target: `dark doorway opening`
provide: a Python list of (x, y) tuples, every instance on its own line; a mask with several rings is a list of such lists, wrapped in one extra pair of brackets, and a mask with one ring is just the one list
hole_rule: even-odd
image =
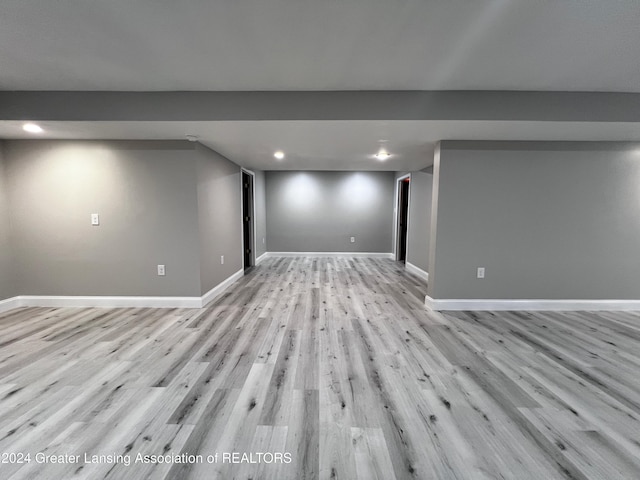
[(407, 249), (408, 216), (410, 178), (405, 178), (398, 182), (398, 224), (397, 229), (398, 233), (397, 252), (397, 260), (406, 263)]
[(254, 214), (253, 209), (253, 176), (243, 170), (242, 173), (242, 191), (243, 231), (243, 247), (244, 269), (246, 271), (254, 266), (253, 255), (253, 218)]

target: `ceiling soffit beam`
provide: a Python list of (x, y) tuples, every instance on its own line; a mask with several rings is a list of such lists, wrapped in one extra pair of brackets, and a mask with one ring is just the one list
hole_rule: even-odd
[(438, 120), (632, 122), (640, 122), (640, 93), (571, 92), (481, 91), (315, 91), (143, 92), (87, 91), (66, 92), (60, 91), (0, 91), (0, 120), (99, 121), (239, 121), (274, 120)]

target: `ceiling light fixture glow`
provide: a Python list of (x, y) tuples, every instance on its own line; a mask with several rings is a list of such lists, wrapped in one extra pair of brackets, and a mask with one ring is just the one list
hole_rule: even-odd
[(284, 152), (280, 151), (276, 151), (274, 154), (274, 157), (279, 160), (280, 160), (284, 159), (285, 155)]
[(38, 125), (33, 123), (27, 123), (23, 125), (23, 130), (30, 133), (42, 133), (43, 129)]
[(380, 150), (375, 156), (378, 160), (383, 161), (387, 159), (391, 156), (388, 152), (384, 150)]

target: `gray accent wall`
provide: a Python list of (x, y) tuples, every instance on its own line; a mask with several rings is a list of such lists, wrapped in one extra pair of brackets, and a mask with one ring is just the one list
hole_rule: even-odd
[[(9, 141), (5, 145), (15, 251), (16, 294), (41, 295), (197, 296), (201, 294), (200, 282), (196, 156), (194, 144), (181, 141)], [(92, 212), (100, 215), (100, 227), (92, 226), (89, 219)], [(157, 264), (166, 264), (166, 277), (157, 276)]]
[[(638, 145), (588, 142), (473, 142), (443, 141), (437, 154), (434, 171), (434, 220), (430, 253), (434, 261), (430, 273), (429, 295), (437, 299), (640, 299), (640, 164)], [(476, 267), (486, 267), (486, 279), (476, 279)]]
[(256, 260), (267, 251), (266, 237), (267, 237), (266, 210), (266, 198), (265, 171), (254, 170), (255, 176), (255, 208), (256, 210), (254, 214), (255, 221), (256, 243), (256, 250), (255, 254)]
[(411, 172), (410, 191), (409, 215), (407, 248), (407, 261), (425, 271), (429, 272), (429, 253), (430, 231), (433, 175), (424, 171)]
[(4, 152), (4, 143), (0, 141), (0, 300), (10, 298), (16, 295), (15, 282), (12, 273), (12, 249), (10, 231), (10, 223), (8, 199), (8, 194), (7, 190), (8, 186), (6, 179)]
[[(216, 152), (198, 143), (196, 148), (197, 162), (197, 188), (200, 266), (201, 295), (205, 293), (242, 269), (241, 224), (241, 188), (240, 167)], [(221, 256), (224, 256), (224, 264), (221, 263)]]
[[(267, 171), (266, 175), (266, 196), (267, 240), (269, 251), (278, 252), (369, 252), (390, 253), (392, 248), (393, 207), (394, 199), (394, 172)], [(356, 243), (350, 243), (350, 236), (356, 237)]]

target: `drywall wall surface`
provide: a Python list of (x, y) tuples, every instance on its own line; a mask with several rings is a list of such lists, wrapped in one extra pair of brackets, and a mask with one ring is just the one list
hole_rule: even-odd
[[(241, 188), (240, 167), (216, 152), (198, 143), (196, 148), (197, 162), (197, 188), (200, 267), (201, 294), (206, 293), (242, 268), (241, 207)], [(224, 264), (220, 259), (224, 255)]]
[(409, 215), (407, 245), (407, 256), (406, 261), (428, 272), (431, 212), (433, 175), (422, 171), (416, 171), (411, 173), (410, 190)]
[(8, 185), (5, 176), (4, 143), (0, 141), (0, 301), (17, 295), (15, 284), (12, 272), (12, 255), (10, 215), (8, 193)]
[[(430, 279), (429, 295), (436, 299), (640, 299), (640, 266), (637, 253), (640, 242), (640, 164), (637, 145), (587, 142), (464, 142), (442, 141), (440, 147), (440, 157), (435, 163), (434, 196), (437, 228), (435, 248), (431, 248), (436, 276)], [(485, 279), (476, 279), (477, 267), (485, 267)]]
[(267, 251), (266, 236), (267, 238), (266, 213), (265, 171), (254, 170), (255, 176), (255, 213), (254, 213), (256, 237), (256, 251), (255, 253), (256, 259)]
[[(15, 251), (15, 271), (20, 295), (154, 296), (200, 296), (195, 147), (187, 141), (41, 141), (8, 141), (5, 145)], [(92, 213), (99, 214), (100, 226), (91, 226)], [(166, 276), (157, 276), (158, 264), (166, 265)]]
[[(266, 175), (267, 238), (269, 252), (391, 252), (392, 246), (394, 172), (268, 171)], [(351, 236), (355, 238), (354, 244), (350, 240)]]

